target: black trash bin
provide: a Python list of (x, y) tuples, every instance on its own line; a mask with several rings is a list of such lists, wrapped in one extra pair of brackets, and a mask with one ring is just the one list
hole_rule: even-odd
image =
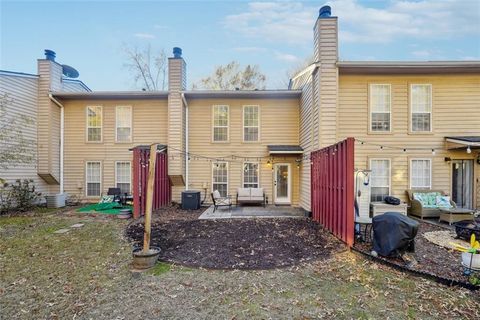
[(186, 190), (182, 192), (182, 209), (187, 210), (195, 210), (200, 209), (201, 201), (200, 191), (192, 190)]

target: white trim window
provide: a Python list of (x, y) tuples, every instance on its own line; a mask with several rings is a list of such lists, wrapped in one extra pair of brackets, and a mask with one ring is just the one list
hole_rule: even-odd
[(259, 163), (249, 162), (245, 162), (243, 165), (243, 188), (258, 188), (259, 186)]
[(385, 197), (390, 195), (391, 175), (391, 164), (390, 159), (370, 159), (371, 179), (371, 201), (374, 202), (383, 201)]
[(87, 161), (86, 164), (86, 169), (85, 173), (86, 179), (86, 197), (96, 197), (101, 195), (101, 161)]
[(87, 106), (86, 110), (87, 134), (87, 142), (102, 142), (102, 134), (103, 114), (103, 110), (102, 106)]
[(432, 164), (431, 159), (410, 159), (410, 189), (431, 189), (432, 173)]
[(369, 99), (370, 103), (370, 130), (376, 132), (391, 132), (391, 84), (370, 84), (370, 95)]
[(212, 191), (218, 190), (223, 197), (227, 196), (228, 192), (228, 163), (226, 162), (214, 162), (216, 163), (212, 163)]
[(432, 86), (429, 84), (411, 84), (411, 95), (410, 99), (411, 107), (411, 132), (430, 132), (432, 127), (431, 125), (432, 119)]
[(116, 106), (116, 142), (132, 142), (132, 106)]
[(254, 142), (259, 141), (259, 105), (244, 105), (243, 108), (243, 141), (248, 142)]
[(213, 139), (211, 139), (215, 142), (227, 142), (229, 138), (229, 106), (225, 105), (214, 105), (213, 108)]
[(115, 162), (115, 180), (116, 188), (119, 188), (122, 194), (129, 193), (131, 192), (131, 165), (130, 161), (119, 161)]

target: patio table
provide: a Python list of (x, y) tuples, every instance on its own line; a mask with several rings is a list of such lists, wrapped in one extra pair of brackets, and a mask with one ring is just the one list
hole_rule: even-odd
[(441, 213), (440, 216), (439, 221), (445, 221), (449, 223), (449, 225), (452, 225), (452, 223), (464, 220), (474, 220), (474, 210), (470, 209), (462, 208), (440, 208)]

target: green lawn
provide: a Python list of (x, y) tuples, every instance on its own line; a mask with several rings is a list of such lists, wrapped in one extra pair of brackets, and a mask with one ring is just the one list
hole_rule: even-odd
[[(49, 212), (30, 217), (0, 217), (0, 319), (129, 319), (172, 318), (207, 319), (241, 319), (264, 318), (311, 319), (322, 318), (348, 319), (355, 318), (425, 319), (480, 318), (480, 294), (457, 288), (449, 288), (433, 282), (401, 273), (365, 260), (356, 254), (348, 252), (339, 254), (330, 260), (290, 268), (264, 271), (225, 271), (194, 269), (161, 263), (147, 273), (139, 274), (129, 272), (131, 248), (123, 237), (123, 231), (128, 222), (122, 220), (71, 215), (56, 215)], [(54, 234), (53, 232), (80, 222), (85, 224), (83, 228), (74, 229), (64, 234)]]

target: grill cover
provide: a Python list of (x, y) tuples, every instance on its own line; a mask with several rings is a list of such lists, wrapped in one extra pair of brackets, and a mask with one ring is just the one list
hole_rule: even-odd
[(373, 233), (373, 250), (383, 256), (395, 256), (402, 252), (408, 251), (413, 251), (414, 238), (417, 234), (419, 222), (397, 212), (387, 212), (384, 214), (376, 216), (372, 219)]

